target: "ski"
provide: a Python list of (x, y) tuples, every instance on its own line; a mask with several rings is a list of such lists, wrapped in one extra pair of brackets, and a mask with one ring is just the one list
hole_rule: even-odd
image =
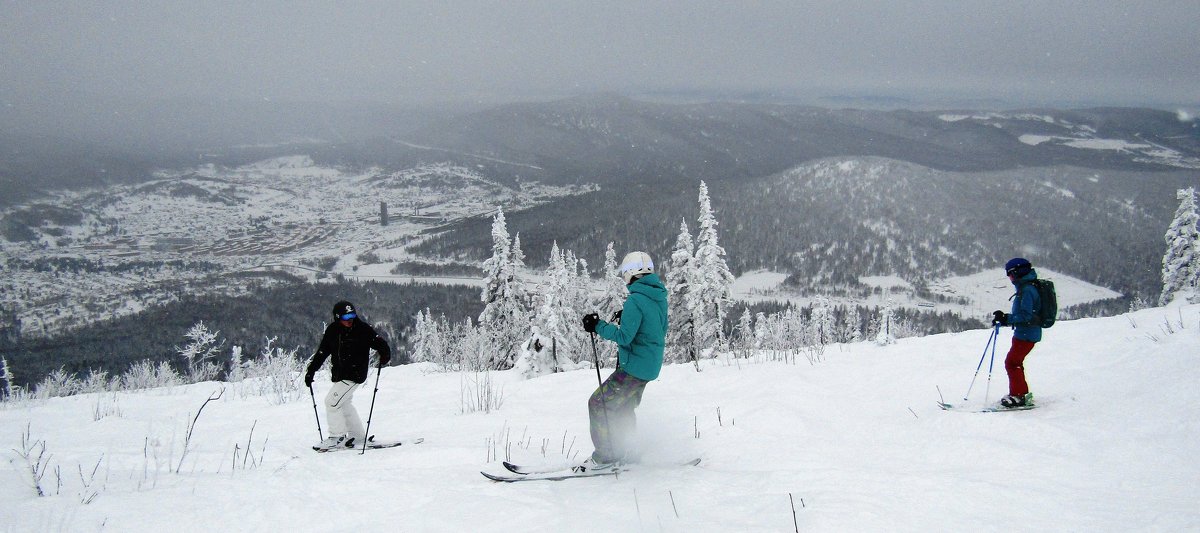
[(618, 467), (599, 470), (591, 470), (583, 472), (575, 472), (570, 469), (561, 469), (556, 471), (524, 474), (512, 474), (508, 475), (494, 474), (481, 470), (481, 474), (488, 479), (499, 482), (510, 482), (544, 480), (547, 481), (559, 481), (574, 478), (593, 477), (615, 475), (627, 471), (626, 469)]
[(942, 402), (936, 402), (941, 409), (949, 411), (974, 412), (980, 413), (993, 412), (1022, 411), (1036, 409), (1038, 404), (1033, 404), (1015, 407), (1005, 407), (998, 405), (993, 405), (982, 407), (967, 406), (950, 404)]
[[(569, 466), (534, 467), (518, 465), (504, 460), (501, 464), (509, 471), (516, 474), (528, 475), (533, 474), (544, 474), (564, 471), (573, 468)], [(680, 463), (680, 466), (694, 466), (700, 463), (701, 458), (699, 458)]]
[[(416, 438), (414, 439), (408, 439), (388, 441), (378, 441), (371, 439), (367, 445), (367, 449), (383, 449), (397, 447), (404, 445), (415, 445), (423, 442), (424, 438)], [(319, 453), (325, 453), (343, 451), (362, 450), (362, 446), (352, 443), (351, 447), (341, 446), (330, 448), (325, 448), (318, 446), (313, 446), (313, 450)]]
[[(481, 470), (481, 474), (485, 477), (494, 481), (503, 482), (532, 481), (536, 480), (557, 481), (574, 478), (591, 477), (614, 475), (637, 468), (635, 465), (622, 465), (611, 468), (581, 472), (575, 472), (572, 467), (556, 467), (552, 469), (540, 469), (521, 466), (505, 461), (503, 465), (512, 475), (494, 474)], [(694, 466), (699, 464), (701, 459), (697, 458), (680, 464), (680, 466)]]

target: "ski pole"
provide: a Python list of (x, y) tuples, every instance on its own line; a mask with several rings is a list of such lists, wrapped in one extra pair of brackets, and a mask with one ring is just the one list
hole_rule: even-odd
[(314, 416), (316, 419), (317, 427), (319, 435), (318, 443), (324, 440), (323, 433), (320, 424), (319, 420), (319, 416), (315, 399), (315, 394), (313, 391), (311, 384), (307, 387), (310, 389), (310, 397), (312, 398), (314, 411)]
[(590, 335), (596, 372), (598, 381), (598, 385), (602, 385), (601, 375), (600, 372), (598, 358), (598, 354), (596, 342), (596, 335), (593, 331)]
[(987, 343), (984, 348), (976, 370), (967, 392), (962, 400), (967, 401), (982, 366), (982, 363), (987, 354), (988, 347), (993, 345), (996, 338), (998, 337), (999, 325), (995, 325)]
[(608, 441), (609, 451), (614, 453), (613, 446), (613, 441), (612, 428), (609, 419), (606, 401), (604, 396), (603, 383), (600, 376), (598, 359), (598, 355), (595, 332), (592, 332), (590, 336), (593, 350), (593, 355), (596, 366), (597, 378), (599, 383), (597, 393), (600, 397), (606, 430), (605, 432)]
[[(992, 370), (994, 362), (996, 346), (999, 342), (992, 342), (992, 350), (991, 357), (989, 361), (989, 367), (987, 387), (985, 389), (984, 403), (986, 404), (990, 393), (990, 386), (992, 378)], [(997, 340), (999, 328), (999, 325), (995, 325), (995, 332), (993, 336), (993, 341)]]
[(360, 455), (365, 454), (370, 437), (370, 431), (369, 431), (373, 414), (373, 409), (375, 402), (376, 394), (378, 390), (379, 379), (382, 367), (382, 365), (377, 367), (377, 374), (368, 416), (367, 426), (363, 438), (363, 447)]

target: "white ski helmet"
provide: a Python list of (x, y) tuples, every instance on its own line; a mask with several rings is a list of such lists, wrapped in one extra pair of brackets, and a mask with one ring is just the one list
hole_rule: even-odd
[(627, 253), (618, 269), (624, 280), (628, 286), (634, 276), (653, 273), (653, 263), (650, 256), (647, 253), (639, 251)]

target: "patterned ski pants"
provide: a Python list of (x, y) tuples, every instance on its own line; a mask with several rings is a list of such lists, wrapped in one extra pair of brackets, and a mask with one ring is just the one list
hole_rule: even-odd
[(598, 463), (608, 463), (634, 459), (636, 455), (633, 450), (632, 439), (636, 430), (635, 410), (640, 403), (643, 392), (648, 382), (632, 376), (618, 368), (596, 390), (589, 399), (590, 431), (595, 450), (591, 459)]
[(361, 440), (364, 436), (365, 431), (360, 417), (353, 404), (353, 397), (354, 393), (360, 385), (350, 380), (345, 380), (334, 382), (325, 399), (330, 436), (345, 435)]

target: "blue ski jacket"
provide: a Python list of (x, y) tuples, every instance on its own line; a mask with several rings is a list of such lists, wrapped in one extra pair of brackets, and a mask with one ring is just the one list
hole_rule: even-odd
[(616, 342), (619, 346), (618, 357), (620, 368), (632, 376), (647, 381), (655, 380), (662, 368), (668, 319), (667, 291), (658, 276), (652, 273), (635, 280), (628, 288), (630, 293), (623, 306), (619, 326), (601, 320), (594, 330), (602, 338)]
[(1012, 281), (1016, 289), (1012, 302), (1012, 308), (1009, 318), (1009, 325), (1014, 328), (1014, 338), (1036, 343), (1042, 339), (1042, 329), (1037, 322), (1035, 311), (1040, 309), (1040, 299), (1037, 288), (1033, 286), (1032, 281), (1037, 279), (1036, 271), (1032, 270), (1028, 274)]

